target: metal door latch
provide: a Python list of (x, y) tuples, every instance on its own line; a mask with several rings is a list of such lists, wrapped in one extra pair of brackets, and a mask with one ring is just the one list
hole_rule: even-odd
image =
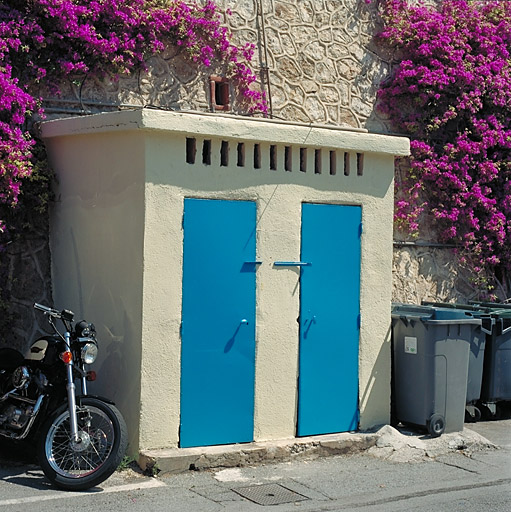
[(309, 262), (304, 262), (298, 261), (300, 262), (292, 261), (276, 261), (275, 263), (274, 261), (274, 266), (297, 266), (301, 267), (302, 266), (310, 266), (313, 264)]

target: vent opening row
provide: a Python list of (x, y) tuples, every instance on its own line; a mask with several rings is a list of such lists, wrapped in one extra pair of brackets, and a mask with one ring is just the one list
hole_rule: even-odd
[[(300, 172), (307, 172), (309, 163), (308, 155), (309, 151), (314, 151), (313, 168), (315, 174), (327, 173), (335, 176), (338, 172), (338, 165), (342, 165), (342, 170), (345, 176), (349, 176), (351, 171), (351, 152), (343, 152), (343, 161), (338, 163), (337, 158), (338, 154), (337, 150), (327, 150), (327, 158), (325, 163), (324, 150), (305, 147), (300, 147), (299, 152), (299, 160), (295, 165)], [(254, 169), (262, 169), (261, 143), (249, 144), (236, 142), (236, 165), (241, 168), (251, 164)], [(269, 170), (277, 171), (278, 151), (284, 149), (284, 170), (289, 172), (293, 171), (293, 146), (279, 147), (275, 145), (269, 145)], [(193, 138), (186, 138), (186, 162), (194, 165), (197, 161), (197, 140)], [(202, 145), (200, 157), (203, 165), (212, 165), (212, 141), (207, 139), (202, 141)], [(220, 150), (220, 166), (225, 167), (230, 164), (230, 141), (221, 141)], [(356, 153), (356, 174), (362, 177), (364, 168), (364, 153)]]

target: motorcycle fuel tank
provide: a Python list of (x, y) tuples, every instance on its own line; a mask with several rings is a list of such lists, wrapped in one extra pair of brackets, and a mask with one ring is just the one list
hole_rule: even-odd
[(47, 337), (36, 340), (25, 354), (25, 359), (28, 361), (37, 362), (50, 365), (54, 364), (58, 359), (57, 354), (58, 350), (58, 346), (61, 342), (61, 340), (50, 337)]

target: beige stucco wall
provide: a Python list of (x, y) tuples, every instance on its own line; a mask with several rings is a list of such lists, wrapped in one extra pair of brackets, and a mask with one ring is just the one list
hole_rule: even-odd
[(74, 310), (76, 320), (86, 319), (95, 323), (100, 343), (99, 357), (94, 367), (98, 375), (97, 382), (91, 383), (89, 391), (114, 400), (122, 411), (130, 427), (130, 443), (137, 446), (140, 387), (141, 331), (143, 279), (144, 179), (144, 140), (134, 132), (113, 132), (107, 136), (95, 132), (83, 137), (67, 136), (51, 139), (48, 144), (49, 156), (57, 173), (56, 200), (51, 212), (50, 229), (52, 261), (52, 276), (55, 306)]
[[(138, 110), (48, 122), (42, 128), (59, 180), (59, 199), (53, 211), (52, 238), (55, 303), (70, 306), (97, 323), (102, 350), (97, 391), (116, 398), (128, 419), (131, 432), (131, 450), (177, 446), (179, 429), (180, 343), (182, 257), (182, 218), (184, 197), (254, 200), (257, 204), (257, 258), (263, 262), (257, 274), (255, 418), (254, 440), (291, 438), (295, 435), (297, 390), (299, 287), (298, 273), (292, 269), (275, 269), (272, 264), (278, 260), (299, 260), (301, 204), (308, 201), (362, 206), (363, 222), (361, 274), (360, 387), (361, 429), (388, 422), (390, 403), (390, 311), (392, 271), (393, 156), (408, 154), (408, 139), (323, 127), (219, 116)], [(196, 139), (198, 157), (194, 165), (186, 162), (185, 137)], [(201, 163), (202, 140), (212, 140), (211, 165)], [(293, 171), (284, 171), (284, 146), (293, 147)], [(246, 166), (236, 166), (236, 144), (246, 144)], [(261, 169), (254, 169), (251, 149), (256, 142), (261, 146)], [(229, 142), (229, 164), (220, 166), (220, 141)], [(269, 170), (269, 144), (277, 145), (277, 170)], [(330, 175), (327, 164), (331, 150), (337, 153), (337, 175)], [(299, 148), (307, 148), (307, 172), (299, 171)], [(314, 173), (314, 149), (322, 151), (322, 173)], [(364, 154), (363, 176), (356, 175), (356, 152)], [(344, 175), (343, 152), (350, 152), (350, 176)]]
[[(223, 21), (230, 31), (232, 41), (240, 46), (252, 41), (256, 46), (252, 67), (258, 78), (254, 87), (263, 89), (271, 100), (275, 119), (367, 128), (374, 132), (389, 133), (392, 128), (388, 118), (376, 109), (376, 93), (381, 84), (390, 74), (397, 55), (382, 46), (373, 38), (382, 24), (377, 15), (378, 3), (360, 0), (216, 0), (221, 12), (231, 11), (232, 15), (225, 15)], [(55, 98), (43, 88), (35, 94), (43, 97), (46, 113), (50, 118), (146, 105), (177, 110), (211, 111), (209, 75), (224, 75), (227, 71), (224, 62), (214, 62), (210, 69), (199, 66), (186, 57), (186, 53), (170, 42), (162, 54), (149, 58), (147, 70), (121, 77), (98, 79), (91, 76), (78, 76), (61, 85), (62, 94)], [(451, 300), (462, 302), (479, 297), (479, 289), (473, 273), (463, 268), (457, 256), (450, 247), (434, 247), (426, 245), (394, 247), (394, 300), (418, 303), (422, 300)], [(246, 114), (246, 106), (238, 100), (234, 87), (231, 91), (232, 114)], [(432, 232), (422, 235), (425, 241), (438, 241), (436, 234)], [(395, 239), (411, 240), (407, 233), (395, 233)], [(426, 231), (431, 222), (425, 218), (421, 223), (421, 231)], [(24, 287), (13, 287), (13, 294), (19, 293)], [(32, 312), (28, 325), (34, 323)], [(268, 69), (267, 80), (264, 71), (266, 65)], [(208, 0), (198, 0), (201, 5)], [(23, 299), (14, 302), (23, 303)]]

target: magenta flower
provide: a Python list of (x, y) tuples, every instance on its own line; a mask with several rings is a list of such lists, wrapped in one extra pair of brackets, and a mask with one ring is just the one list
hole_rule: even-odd
[[(44, 79), (50, 90), (58, 92), (59, 83), (65, 76), (79, 73), (96, 75), (129, 73), (137, 67), (143, 67), (146, 57), (163, 50), (166, 44), (174, 44), (184, 48), (192, 60), (206, 67), (216, 61), (226, 64), (232, 79), (248, 106), (249, 112), (268, 112), (264, 95), (250, 86), (257, 78), (248, 66), (254, 51), (252, 44), (239, 48), (231, 43), (226, 27), (221, 25), (222, 17), (215, 3), (210, 1), (203, 5), (176, 0), (170, 3), (147, 2), (142, 0), (62, 0), (7, 0), (0, 3), (0, 204), (15, 206), (18, 200), (22, 179), (30, 175), (33, 165), (31, 152), (34, 142), (27, 130), (28, 121), (34, 114), (43, 115), (39, 102), (29, 92), (29, 86)], [(6, 232), (6, 223), (0, 219), (0, 233)]]
[(403, 58), (390, 78), (378, 92), (379, 108), (388, 115), (398, 130), (410, 136), (412, 155), (409, 173), (396, 189), (395, 217), (398, 225), (415, 232), (418, 228), (417, 219), (423, 211), (428, 211), (435, 220), (442, 238), (462, 245), (466, 251), (465, 260), (471, 261), (475, 271), (510, 276), (511, 270), (511, 79), (511, 2), (490, 1), (444, 0), (435, 7), (399, 0), (381, 0), (384, 27), (378, 36), (381, 42), (399, 50)]

